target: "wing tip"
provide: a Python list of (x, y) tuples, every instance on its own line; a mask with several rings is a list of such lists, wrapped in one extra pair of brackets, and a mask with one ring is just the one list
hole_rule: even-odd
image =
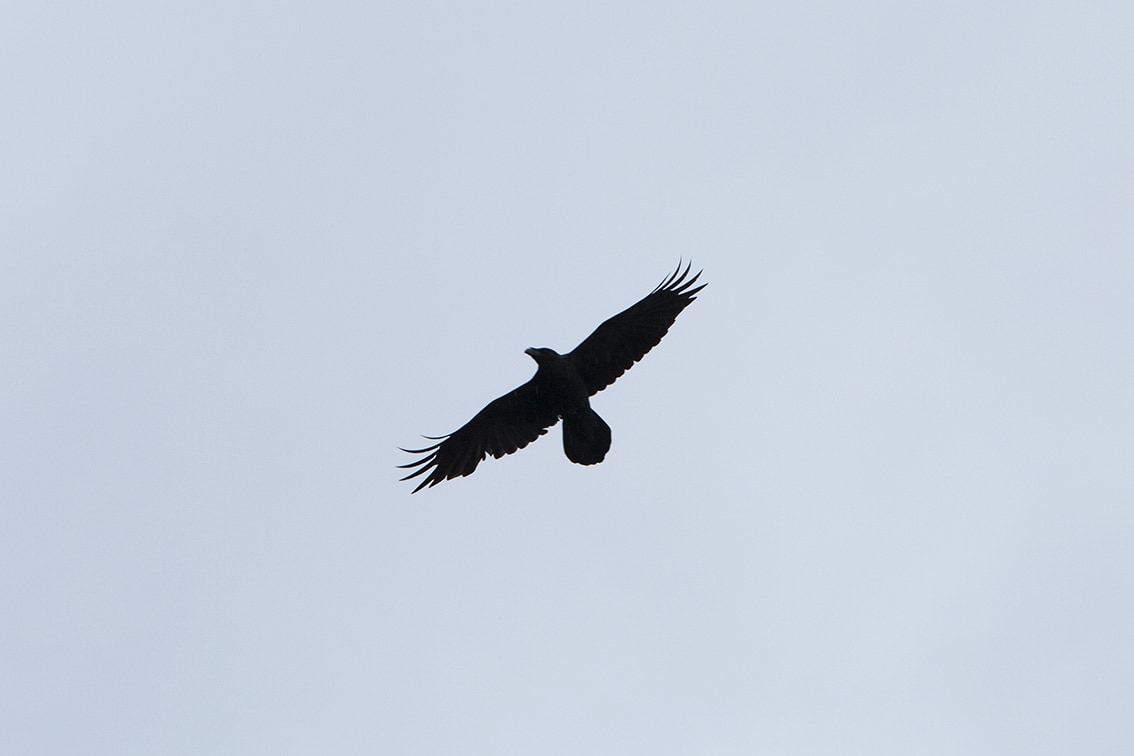
[(703, 273), (703, 268), (686, 281), (691, 270), (692, 260), (685, 261), (684, 269), (682, 269), (682, 262), (680, 258), (675, 270), (664, 279), (651, 293), (666, 291), (688, 297), (691, 302), (694, 295), (708, 285), (704, 283), (692, 290), (688, 288), (694, 285)]

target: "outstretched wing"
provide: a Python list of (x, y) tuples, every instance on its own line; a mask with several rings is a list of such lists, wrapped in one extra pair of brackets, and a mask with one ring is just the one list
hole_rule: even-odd
[(682, 271), (680, 267), (647, 296), (629, 308), (605, 321), (568, 355), (585, 384), (589, 395), (593, 395), (612, 383), (659, 343), (680, 313), (695, 300), (695, 296), (706, 284), (690, 289), (700, 276), (701, 272), (686, 280), (691, 263)]
[(440, 443), (418, 450), (401, 449), (412, 454), (427, 455), (400, 468), (418, 468), (400, 480), (406, 480), (426, 474), (413, 493), (427, 486), (434, 486), (446, 479), (470, 475), (488, 454), (499, 458), (521, 449), (545, 433), (547, 428), (558, 422), (558, 414), (553, 410), (534, 379), (491, 402), (460, 429), (447, 436), (437, 437), (425, 437)]

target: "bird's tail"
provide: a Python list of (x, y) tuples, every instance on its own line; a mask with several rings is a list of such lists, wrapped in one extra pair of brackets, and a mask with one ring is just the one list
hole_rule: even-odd
[(601, 417), (589, 407), (563, 417), (563, 442), (565, 454), (572, 462), (584, 465), (590, 465), (602, 462), (611, 444), (611, 432), (609, 427)]

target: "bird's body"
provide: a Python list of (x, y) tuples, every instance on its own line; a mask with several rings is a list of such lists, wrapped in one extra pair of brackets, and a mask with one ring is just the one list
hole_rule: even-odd
[(413, 492), (448, 479), (471, 474), (487, 454), (499, 458), (526, 446), (562, 418), (564, 453), (573, 462), (586, 465), (602, 462), (612, 443), (609, 425), (590, 407), (590, 397), (612, 383), (658, 343), (683, 309), (689, 305), (704, 285), (692, 288), (700, 273), (687, 280), (689, 265), (683, 271), (679, 268), (656, 289), (633, 306), (604, 322), (570, 353), (562, 355), (548, 348), (530, 348), (524, 351), (537, 362), (538, 370), (531, 380), (489, 404), (460, 429), (445, 437), (427, 437), (440, 443), (423, 449), (404, 451), (425, 456), (401, 468), (418, 468), (401, 480), (428, 473)]
[(610, 428), (591, 407), (586, 383), (580, 374), (574, 361), (547, 348), (531, 348), (525, 351), (536, 360), (539, 367), (535, 378), (541, 395), (546, 396), (563, 422), (563, 438), (565, 455), (573, 462), (585, 465), (596, 464), (603, 461), (611, 443)]

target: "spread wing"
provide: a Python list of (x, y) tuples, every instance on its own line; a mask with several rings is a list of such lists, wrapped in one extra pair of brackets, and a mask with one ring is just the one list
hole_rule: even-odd
[(427, 486), (434, 486), (446, 479), (470, 475), (488, 454), (498, 458), (512, 453), (534, 441), (560, 418), (542, 394), (534, 376), (530, 381), (491, 402), (461, 428), (449, 435), (440, 437), (425, 437), (440, 443), (418, 450), (401, 449), (412, 454), (427, 455), (400, 468), (418, 468), (400, 480), (406, 480), (426, 474), (413, 493)]
[(707, 284), (691, 288), (700, 276), (701, 272), (686, 280), (691, 263), (682, 271), (680, 267), (647, 296), (629, 308), (605, 321), (567, 356), (572, 360), (588, 391), (588, 395), (593, 395), (612, 383), (660, 342), (679, 314), (697, 298), (693, 296)]

